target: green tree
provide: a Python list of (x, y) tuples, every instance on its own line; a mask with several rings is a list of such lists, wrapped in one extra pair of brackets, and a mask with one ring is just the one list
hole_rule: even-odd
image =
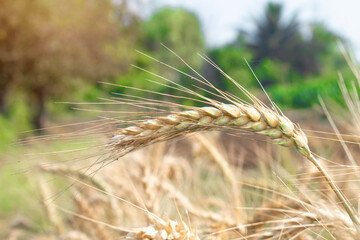
[[(200, 57), (196, 56), (196, 53), (204, 53), (204, 40), (201, 31), (199, 22), (196, 16), (182, 9), (175, 9), (163, 8), (157, 12), (146, 21), (142, 23), (141, 27), (140, 50), (145, 53), (161, 61), (191, 74), (191, 72), (182, 64), (177, 57), (161, 45), (161, 43), (175, 52), (182, 57), (193, 67), (200, 72), (203, 62)], [(127, 74), (117, 75), (116, 83), (130, 87), (130, 88), (117, 87), (115, 86), (109, 89), (111, 92), (122, 93), (144, 97), (153, 98), (161, 98), (161, 96), (153, 93), (135, 90), (134, 88), (145, 89), (155, 92), (159, 92), (173, 94), (177, 94), (175, 89), (166, 87), (162, 84), (170, 84), (163, 79), (155, 78), (161, 84), (149, 84), (145, 79), (149, 78), (153, 80), (154, 76), (149, 76), (149, 74), (136, 68), (130, 68)], [(134, 65), (140, 67), (188, 86), (186, 82), (187, 78), (177, 72), (158, 63), (138, 53)]]
[[(276, 3), (269, 3), (266, 7), (264, 17), (256, 20), (256, 30), (252, 33), (248, 33), (248, 45), (255, 55), (253, 63), (254, 66), (259, 66), (259, 71), (264, 68), (263, 63), (264, 60), (276, 60), (278, 64), (283, 63), (282, 69), (288, 69), (286, 76), (289, 82), (296, 79), (297, 74), (303, 75), (312, 74), (319, 74), (322, 66), (320, 56), (324, 56), (325, 53), (331, 51), (334, 41), (337, 36), (332, 33), (325, 28), (319, 25), (312, 25), (309, 37), (304, 37), (300, 32), (300, 25), (295, 15), (289, 21), (284, 21), (283, 16), (283, 5)], [(275, 83), (271, 76), (264, 76), (263, 80), (266, 84), (270, 85)], [(269, 64), (265, 65), (268, 70)]]
[[(244, 59), (250, 63), (253, 59), (253, 53), (247, 48), (246, 43), (243, 36), (241, 32), (240, 32), (236, 40), (231, 43), (219, 48), (212, 49), (207, 53), (212, 61), (213, 61), (226, 73), (231, 77), (236, 80), (240, 82), (244, 86), (249, 87), (253, 84), (252, 81), (252, 76), (251, 72)], [(206, 63), (204, 67), (204, 74), (208, 80), (210, 80), (213, 84), (221, 89), (225, 89), (229, 91), (233, 89), (233, 85), (230, 81), (226, 80), (226, 77), (222, 76), (220, 72), (210, 64)]]
[(151, 51), (153, 56), (162, 61), (174, 66), (178, 66), (179, 61), (174, 55), (160, 45), (161, 43), (173, 50), (187, 61), (192, 66), (198, 69), (202, 66), (202, 60), (195, 53), (204, 53), (204, 41), (199, 22), (195, 15), (182, 9), (176, 9), (164, 8), (153, 15), (149, 20), (145, 22), (143, 27), (144, 35), (144, 42), (147, 49)]
[(281, 22), (283, 13), (283, 8), (281, 4), (275, 3), (269, 3), (266, 7), (264, 17), (256, 20), (256, 29), (254, 33), (250, 35), (249, 46), (253, 51), (255, 55), (254, 61), (259, 61), (265, 58), (272, 58), (280, 60), (288, 60), (289, 55), (286, 51), (293, 51), (300, 43), (298, 39), (300, 37), (299, 32), (299, 24), (294, 16), (289, 22), (283, 23)]

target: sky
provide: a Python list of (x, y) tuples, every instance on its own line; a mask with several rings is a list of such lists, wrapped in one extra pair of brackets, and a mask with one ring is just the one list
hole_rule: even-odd
[[(254, 28), (254, 19), (261, 17), (265, 6), (269, 1), (267, 0), (141, 0), (145, 15), (149, 15), (156, 10), (164, 6), (182, 7), (196, 14), (201, 23), (207, 46), (212, 47), (220, 46), (229, 42), (235, 38), (238, 29), (242, 29), (250, 31)], [(297, 14), (300, 23), (310, 23), (316, 21), (324, 24), (332, 31), (349, 40), (353, 48), (353, 52), (358, 60), (360, 59), (360, 0), (273, 0), (272, 2), (282, 3), (284, 7), (285, 19)]]

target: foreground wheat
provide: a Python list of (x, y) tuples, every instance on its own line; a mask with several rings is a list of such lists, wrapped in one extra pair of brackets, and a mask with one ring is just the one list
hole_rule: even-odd
[(157, 219), (155, 224), (153, 224), (147, 227), (140, 228), (131, 232), (127, 234), (126, 239), (143, 240), (147, 239), (152, 240), (152, 239), (163, 240), (200, 240), (196, 233), (192, 232), (190, 228), (186, 224), (185, 222), (181, 221), (179, 222), (171, 220), (165, 221), (161, 219)]
[(112, 138), (109, 144), (116, 156), (121, 156), (136, 149), (158, 142), (170, 140), (189, 133), (208, 130), (235, 129), (240, 129), (269, 137), (273, 143), (288, 147), (294, 146), (298, 151), (315, 165), (324, 177), (343, 205), (360, 236), (360, 229), (359, 220), (356, 213), (351, 205), (325, 170), (311, 152), (309, 147), (307, 138), (302, 130), (279, 111), (275, 105), (271, 108), (268, 107), (225, 73), (209, 59), (205, 59), (215, 67), (238, 87), (252, 100), (252, 104), (246, 102), (228, 93), (222, 91), (216, 88), (179, 57), (190, 69), (198, 75), (200, 79), (195, 78), (170, 66), (165, 63), (159, 62), (168, 67), (184, 74), (212, 89), (216, 91), (216, 96), (222, 98), (225, 103), (202, 96), (191, 90), (182, 86), (177, 85), (180, 90), (194, 95), (203, 99), (209, 106), (203, 107), (192, 107), (182, 106), (180, 107), (191, 109), (186, 111), (178, 111), (153, 117), (146, 117), (139, 120), (130, 121), (130, 126), (118, 129)]

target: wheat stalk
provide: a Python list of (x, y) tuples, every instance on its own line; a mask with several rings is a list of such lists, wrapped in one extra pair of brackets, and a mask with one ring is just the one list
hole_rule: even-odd
[[(262, 207), (256, 209), (252, 218), (248, 221), (249, 231), (251, 233), (260, 233), (269, 235), (270, 231), (263, 231), (271, 228), (274, 235), (280, 232), (284, 234), (287, 225), (291, 231), (291, 229), (302, 232), (302, 227), (307, 228), (322, 226), (330, 235), (342, 236), (341, 240), (346, 236), (350, 236), (355, 239), (358, 235), (350, 219), (341, 211), (330, 203), (317, 200), (317, 202), (309, 202), (309, 199), (294, 199), (288, 198), (284, 195), (273, 199), (271, 201), (264, 203)], [(336, 228), (333, 234), (328, 230), (331, 228)], [(292, 236), (296, 235), (293, 231), (291, 235)]]
[(64, 225), (61, 217), (59, 214), (58, 210), (52, 205), (46, 202), (53, 196), (53, 194), (50, 187), (46, 181), (40, 176), (39, 175), (38, 185), (43, 204), (45, 207), (48, 219), (54, 227), (58, 235), (64, 233), (65, 226)]
[[(94, 210), (94, 206), (93, 205), (92, 207), (87, 198), (82, 195), (82, 193), (74, 189), (72, 191), (72, 196), (76, 205), (78, 209), (78, 214), (82, 216), (84, 216), (88, 218), (93, 219), (96, 214)], [(96, 233), (97, 239), (102, 240), (111, 239), (104, 225), (98, 224), (90, 221), (86, 221), (86, 219), (83, 223), (81, 218), (75, 218), (74, 221), (78, 223), (81, 227), (84, 233), (90, 229), (93, 229)], [(90, 226), (85, 226), (88, 224)]]

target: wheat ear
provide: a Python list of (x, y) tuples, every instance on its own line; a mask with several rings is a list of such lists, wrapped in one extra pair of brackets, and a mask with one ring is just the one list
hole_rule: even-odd
[(176, 112), (170, 115), (153, 118), (136, 122), (133, 126), (120, 129), (119, 128), (111, 140), (111, 144), (116, 149), (129, 151), (129, 149), (136, 149), (156, 142), (169, 140), (188, 133), (210, 130), (217, 130), (227, 128), (238, 128), (258, 134), (268, 136), (273, 143), (288, 147), (295, 146), (298, 151), (305, 156), (310, 155), (310, 151), (308, 145), (308, 141), (305, 134), (287, 118), (276, 113), (267, 108), (258, 106), (254, 106), (243, 104), (217, 104), (214, 106), (210, 106), (198, 108), (194, 108), (193, 110)]

